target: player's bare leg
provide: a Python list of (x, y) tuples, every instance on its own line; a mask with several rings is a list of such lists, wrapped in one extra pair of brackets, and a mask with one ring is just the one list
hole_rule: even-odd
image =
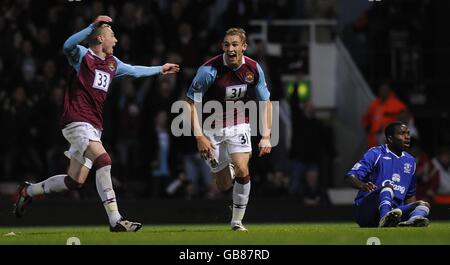
[(81, 188), (87, 177), (89, 172), (89, 168), (85, 167), (78, 161), (74, 158), (71, 158), (70, 165), (68, 170), (68, 174), (55, 175), (41, 182), (34, 184), (27, 182), (22, 183), (19, 188), (18, 193), (18, 197), (16, 202), (14, 206), (14, 213), (17, 218), (21, 218), (24, 214), (26, 208), (32, 201), (32, 197), (40, 195), (56, 193), (62, 192), (70, 190), (74, 190)]
[(108, 216), (110, 224), (110, 232), (134, 232), (139, 230), (142, 226), (142, 224), (125, 220), (120, 214), (118, 208), (115, 193), (113, 189), (111, 177), (111, 161), (110, 157), (100, 142), (91, 141), (85, 153), (86, 157), (93, 161), (93, 165), (96, 170), (96, 184), (97, 190)]

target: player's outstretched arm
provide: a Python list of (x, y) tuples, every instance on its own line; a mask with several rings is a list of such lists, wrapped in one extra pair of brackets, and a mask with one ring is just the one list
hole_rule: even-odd
[(117, 69), (115, 77), (130, 76), (137, 78), (155, 75), (160, 74), (166, 75), (167, 74), (173, 74), (179, 72), (180, 68), (179, 65), (171, 63), (167, 63), (161, 66), (155, 66), (149, 67), (145, 66), (133, 65), (128, 64), (121, 61), (115, 56), (117, 63)]

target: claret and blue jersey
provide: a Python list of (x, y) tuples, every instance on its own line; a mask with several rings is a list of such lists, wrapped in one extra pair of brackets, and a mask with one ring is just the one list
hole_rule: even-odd
[[(370, 149), (366, 152), (362, 159), (356, 163), (347, 175), (353, 175), (363, 182), (373, 182), (377, 187), (381, 187), (391, 183), (394, 191), (394, 200), (398, 206), (403, 205), (405, 200), (415, 195), (416, 191), (416, 179), (415, 175), (416, 165), (414, 157), (404, 151), (401, 156), (398, 156), (389, 149), (387, 145), (381, 145)], [(369, 192), (359, 191), (355, 199), (356, 206), (359, 206), (363, 198), (369, 194)]]
[(65, 93), (64, 102), (64, 111), (61, 120), (62, 126), (72, 122), (88, 122), (98, 129), (102, 129), (103, 119), (103, 107), (111, 81), (115, 78), (128, 75), (136, 78), (146, 76), (155, 75), (161, 73), (162, 66), (155, 66), (151, 67), (143, 66), (135, 66), (124, 63), (114, 56), (109, 55), (104, 58), (100, 58), (91, 50), (78, 44), (87, 38), (91, 32), (95, 29), (95, 25), (91, 24), (90, 26), (75, 34), (68, 38), (64, 44), (64, 52), (67, 57), (70, 64), (74, 69), (76, 73)]
[(226, 101), (230, 101), (250, 99), (255, 99), (264, 101), (268, 100), (270, 96), (265, 79), (264, 74), (260, 66), (257, 62), (246, 56), (242, 56), (242, 63), (238, 68), (234, 69), (228, 67), (224, 58), (224, 53), (212, 58), (200, 67), (187, 93), (187, 97), (197, 102), (211, 100), (216, 100), (221, 102)]
[(204, 103), (212, 100), (222, 103), (223, 113), (214, 113), (217, 121), (223, 120), (224, 127), (227, 119), (234, 119), (234, 124), (248, 122), (248, 116), (245, 112), (245, 120), (240, 120), (238, 114), (244, 111), (241, 109), (226, 111), (226, 102), (232, 102), (241, 101), (245, 102), (252, 100), (267, 101), (270, 97), (270, 93), (267, 87), (264, 74), (261, 67), (257, 62), (246, 56), (242, 56), (242, 63), (238, 68), (234, 69), (228, 66), (226, 62), (223, 54), (212, 58), (201, 66), (198, 70), (187, 92), (187, 97), (196, 102), (200, 102)]

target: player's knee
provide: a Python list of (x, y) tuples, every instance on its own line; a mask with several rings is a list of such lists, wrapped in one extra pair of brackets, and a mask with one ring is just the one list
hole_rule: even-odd
[(95, 171), (106, 166), (110, 166), (112, 163), (111, 159), (108, 153), (105, 152), (97, 157), (93, 163)]
[(85, 183), (81, 183), (74, 180), (71, 176), (67, 175), (64, 179), (64, 182), (66, 186), (69, 190), (75, 190), (80, 189), (83, 185)]
[(243, 185), (249, 183), (250, 181), (250, 175), (248, 175), (244, 177), (237, 177), (236, 176), (235, 181), (238, 183)]
[(245, 177), (249, 175), (249, 171), (247, 166), (243, 166), (235, 165), (235, 169), (234, 167), (235, 173), (235, 177), (237, 178), (241, 178)]

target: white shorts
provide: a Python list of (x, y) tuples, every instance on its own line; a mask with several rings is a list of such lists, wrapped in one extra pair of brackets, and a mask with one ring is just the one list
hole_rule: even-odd
[(235, 125), (227, 127), (213, 131), (205, 131), (204, 133), (206, 137), (210, 140), (215, 147), (214, 153), (214, 157), (217, 163), (215, 164), (210, 161), (206, 161), (212, 172), (216, 173), (228, 166), (231, 161), (230, 155), (236, 153), (247, 153), (252, 151), (251, 142), (251, 131), (249, 123), (243, 123), (241, 124)]
[(100, 138), (101, 138), (102, 131), (93, 127), (91, 124), (84, 122), (73, 122), (66, 125), (62, 131), (64, 137), (70, 144), (69, 150), (64, 152), (64, 153), (69, 159), (74, 158), (87, 168), (91, 169), (93, 162), (89, 159), (83, 156), (89, 144), (89, 141), (101, 142)]

